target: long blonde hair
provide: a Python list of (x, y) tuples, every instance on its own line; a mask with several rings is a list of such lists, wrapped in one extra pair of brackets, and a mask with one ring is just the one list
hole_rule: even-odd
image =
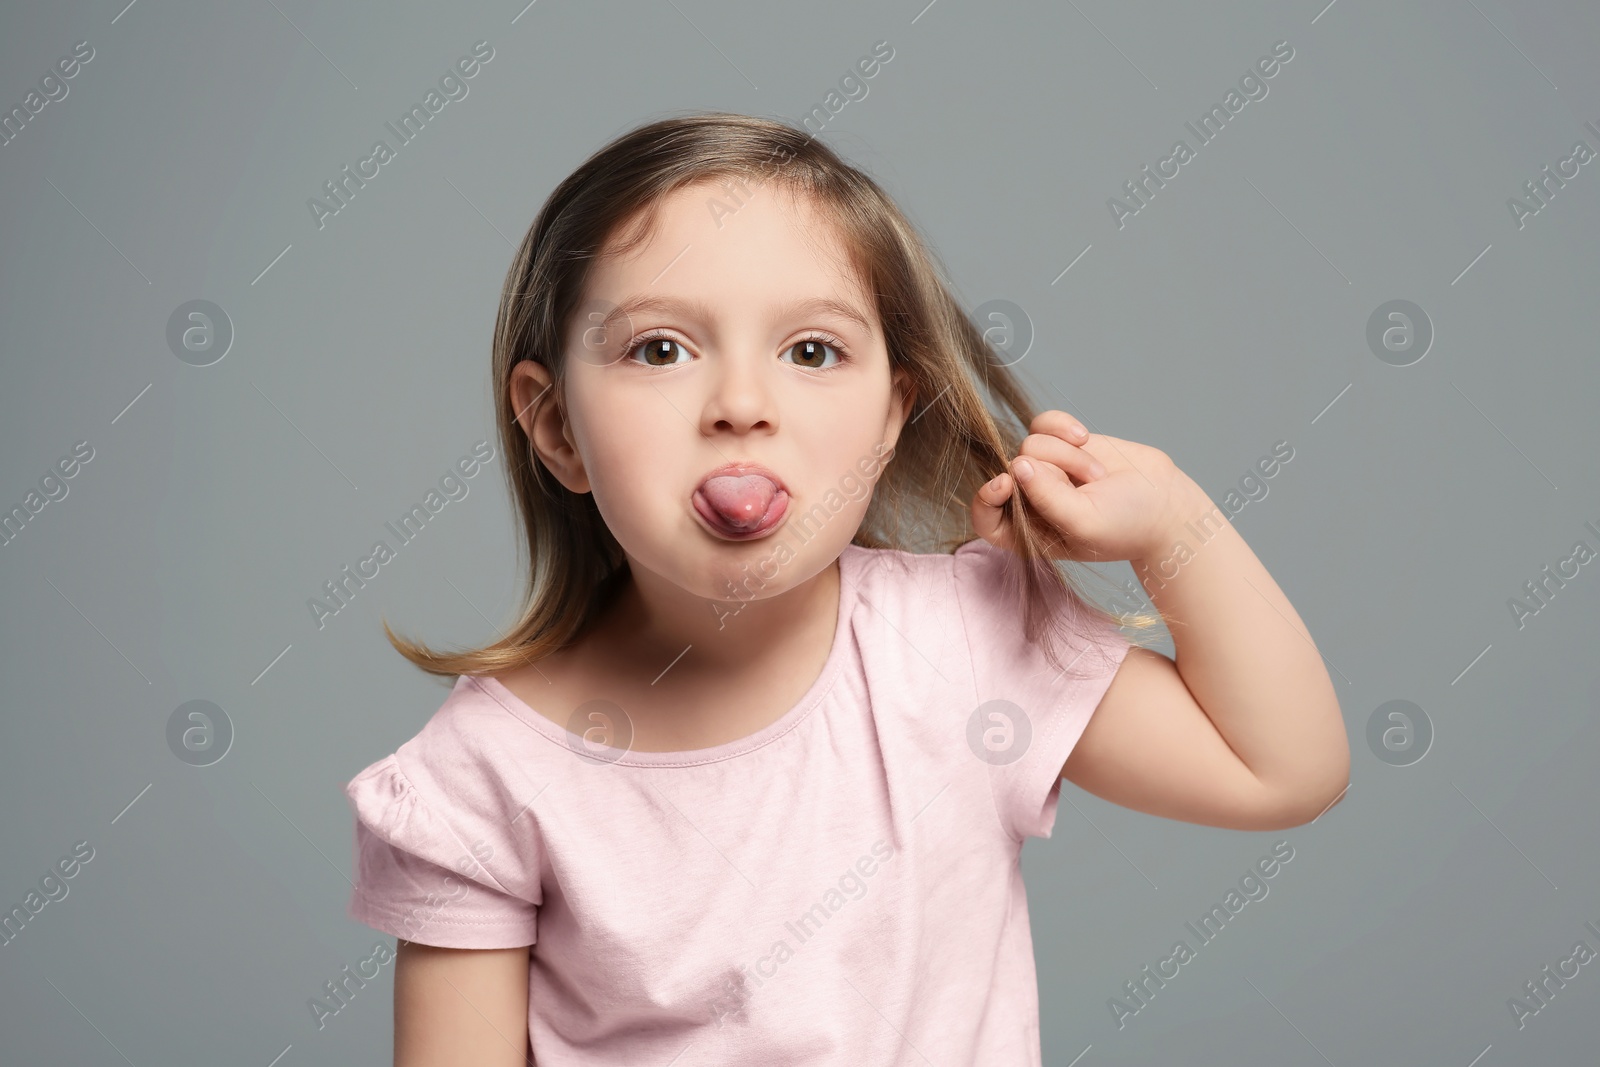
[[(892, 367), (905, 370), (918, 398), (852, 543), (867, 548), (948, 554), (974, 537), (968, 504), (979, 487), (1008, 467), (1036, 413), (1018, 380), (948, 290), (937, 261), (904, 215), (876, 183), (808, 133), (778, 121), (731, 113), (702, 113), (650, 122), (620, 136), (592, 155), (553, 191), (525, 235), (505, 277), (495, 328), (491, 372), (504, 471), (521, 517), (528, 571), (520, 617), (505, 635), (483, 647), (439, 652), (383, 629), (396, 650), (424, 671), (443, 676), (495, 674), (542, 658), (572, 641), (605, 606), (627, 575), (627, 562), (590, 494), (569, 492), (544, 468), (511, 408), (510, 371), (521, 359), (534, 359), (550, 370), (552, 386), (537, 403), (562, 402), (565, 331), (583, 296), (591, 266), (600, 256), (623, 255), (651, 237), (659, 201), (684, 185), (725, 180), (769, 181), (808, 196), (834, 221), (851, 263), (874, 298)], [(1019, 564), (1008, 573), (1013, 590), (1022, 592), (1025, 635), (1041, 643), (1052, 666), (1064, 670), (1059, 648), (1067, 603), (1094, 619), (1142, 629), (1160, 624), (1158, 614), (1113, 615), (1088, 600), (1045, 549), (1052, 533), (1018, 489), (1004, 507)], [(1016, 427), (996, 417), (984, 403), (981, 386), (1016, 420)]]

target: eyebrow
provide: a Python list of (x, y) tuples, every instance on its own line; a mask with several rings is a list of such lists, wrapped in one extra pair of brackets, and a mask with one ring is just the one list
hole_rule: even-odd
[[(703, 301), (692, 299), (680, 299), (639, 294), (626, 299), (617, 305), (610, 318), (647, 313), (674, 314), (706, 322), (716, 317), (709, 305)], [(800, 300), (778, 309), (778, 318), (824, 314), (838, 317), (855, 325), (869, 337), (874, 331), (866, 315), (854, 305), (829, 298), (816, 297)]]

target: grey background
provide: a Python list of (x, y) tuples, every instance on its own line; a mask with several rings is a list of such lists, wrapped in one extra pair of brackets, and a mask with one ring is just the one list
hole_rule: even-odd
[[(96, 55), (0, 155), (4, 386), (0, 393), (0, 502), (9, 510), (81, 439), (95, 456), (0, 555), (5, 687), (0, 739), (0, 902), (8, 910), (80, 839), (96, 855), (0, 956), (0, 1060), (14, 1064), (389, 1063), (392, 967), (318, 1031), (306, 1002), (385, 937), (346, 918), (352, 820), (340, 784), (417, 731), (446, 692), (389, 650), (378, 619), (437, 644), (481, 642), (509, 618), (515, 541), (498, 461), (320, 631), (304, 604), (492, 429), (489, 332), (511, 249), (554, 184), (604, 141), (635, 124), (693, 108), (726, 109), (800, 120), (879, 39), (896, 53), (821, 137), (882, 182), (933, 242), (969, 307), (1000, 298), (1023, 307), (1036, 336), (1019, 369), (1044, 407), (1066, 407), (1100, 431), (1162, 447), (1218, 500), (1282, 439), (1295, 454), (1234, 521), (1306, 620), (1330, 666), (1352, 740), (1352, 789), (1313, 824), (1270, 835), (1214, 830), (1122, 810), (1067, 785), (1054, 837), (1026, 849), (1047, 1064), (1571, 1064), (1596, 1061), (1600, 962), (1591, 963), (1519, 1032), (1506, 1002), (1600, 923), (1595, 563), (1519, 628), (1507, 602), (1600, 524), (1595, 423), (1600, 162), (1590, 164), (1519, 230), (1505, 202), (1600, 124), (1600, 18), (1592, 4), (1511, 2), (1116, 4), (735, 3), (330, 5), (284, 0), (228, 5), (117, 0), (91, 5), (9, 5), (0, 24), (0, 106), (10, 109), (81, 39)], [(320, 231), (305, 204), (481, 38), (496, 50), (469, 87)], [(1120, 1030), (1106, 1004), (1281, 839), (1296, 850), (1269, 888)], [(1256, 100), (1120, 230), (1106, 200), (1157, 157), (1279, 39), (1296, 51)], [(207, 368), (180, 362), (164, 339), (173, 309), (200, 297), (224, 307), (237, 333), (227, 357)], [(202, 769), (176, 759), (164, 736), (173, 709), (194, 698), (217, 702), (237, 732), (226, 758)], [(1365, 342), (1368, 316), (1394, 298), (1423, 307), (1436, 333), (1427, 357), (1405, 368), (1381, 362)], [(1421, 762), (1392, 767), (1365, 742), (1368, 717), (1396, 698), (1419, 704), (1436, 733)]]

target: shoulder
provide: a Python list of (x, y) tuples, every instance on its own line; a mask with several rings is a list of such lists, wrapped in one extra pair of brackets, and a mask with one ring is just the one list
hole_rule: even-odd
[[(1027, 572), (1022, 560), (1013, 553), (979, 538), (965, 543), (952, 555), (951, 584), (969, 621), (980, 628), (1001, 618), (1019, 618), (1024, 606)], [(1059, 615), (1068, 630), (1084, 635), (1101, 636), (1106, 621), (1071, 581), (1063, 587), (1046, 581), (1043, 585), (1046, 606), (1051, 613)], [(1047, 568), (1054, 565), (1038, 562), (1036, 567)]]
[(943, 615), (946, 619), (964, 622), (969, 618), (988, 621), (995, 614), (1010, 614), (1020, 610), (1024, 576), (1017, 556), (976, 537), (945, 553), (917, 553), (896, 549), (880, 549), (849, 545), (841, 561), (842, 575), (869, 601), (931, 618)]
[(515, 737), (519, 726), (503, 706), (490, 695), (478, 677), (459, 674), (448, 694), (417, 734), (400, 749), (414, 760), (425, 760), (433, 764), (470, 762), (483, 769), (495, 767), (504, 755), (507, 736)]
[(419, 731), (389, 755), (366, 767), (344, 789), (353, 800), (387, 801), (387, 806), (419, 804), (442, 818), (467, 822), (506, 822), (520, 810), (516, 754), (526, 729), (483, 691), (474, 678), (458, 675), (448, 695)]
[(930, 622), (941, 613), (947, 622), (955, 618), (958, 611), (955, 580), (958, 553), (918, 553), (892, 548), (868, 548), (852, 544), (846, 547), (840, 561), (842, 586), (863, 607), (881, 622), (898, 623), (901, 619), (913, 624)]
[(919, 680), (966, 690), (971, 685), (964, 666), (967, 658), (965, 630), (956, 589), (957, 553), (917, 553), (893, 548), (868, 548), (851, 544), (841, 558), (842, 595), (854, 598), (849, 614), (866, 673), (894, 679), (893, 688), (910, 692)]
[[(466, 676), (458, 676), (448, 696), (414, 737), (358, 773), (343, 789), (356, 816), (359, 842), (368, 864), (393, 864), (392, 849), (453, 870), (492, 888), (524, 895), (538, 880), (540, 844), (533, 818), (519, 818), (534, 792), (516, 766), (519, 727)], [(376, 841), (389, 848), (379, 851)]]
[(968, 542), (955, 552), (919, 553), (893, 548), (871, 548), (853, 544), (847, 545), (841, 558), (841, 574), (860, 588), (892, 594), (913, 594), (948, 590), (957, 553), (968, 549), (972, 543)]
[(1067, 679), (1097, 678), (1116, 671), (1130, 644), (1113, 614), (1095, 604), (1081, 591), (1078, 580), (1058, 581), (1047, 574), (1056, 564), (1037, 562), (1041, 578), (1030, 599), (1028, 568), (1016, 554), (979, 538), (962, 544), (952, 557), (951, 585), (978, 674), (1005, 673), (1025, 667), (1041, 669), (1048, 663), (1051, 672)]

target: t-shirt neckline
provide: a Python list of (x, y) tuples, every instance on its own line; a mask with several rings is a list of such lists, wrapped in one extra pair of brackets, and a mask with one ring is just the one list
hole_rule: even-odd
[[(778, 739), (805, 720), (831, 689), (851, 643), (847, 626), (856, 600), (856, 569), (861, 555), (870, 550), (849, 542), (838, 557), (840, 568), (839, 600), (832, 643), (821, 672), (797, 702), (779, 718), (751, 734), (713, 747), (679, 751), (628, 751), (614, 758), (607, 756), (604, 761), (621, 766), (686, 767), (719, 762), (750, 753)], [(536, 711), (493, 676), (461, 676), (458, 680), (475, 686), (514, 717), (555, 743), (568, 747), (576, 736)]]

